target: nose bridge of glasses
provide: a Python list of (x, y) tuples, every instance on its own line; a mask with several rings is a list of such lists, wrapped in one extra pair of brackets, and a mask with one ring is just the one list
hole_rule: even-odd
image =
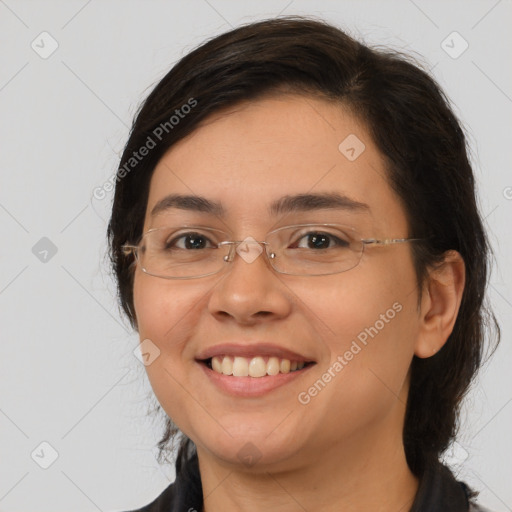
[(264, 252), (266, 252), (265, 247), (267, 246), (267, 242), (263, 241), (258, 241), (251, 236), (249, 236), (242, 240), (222, 242), (218, 245), (229, 245), (229, 253), (223, 257), (224, 261), (231, 262), (234, 260), (235, 254), (237, 254), (247, 263), (252, 263)]

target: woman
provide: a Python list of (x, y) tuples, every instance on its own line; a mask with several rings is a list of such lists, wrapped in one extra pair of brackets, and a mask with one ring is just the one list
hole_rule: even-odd
[(485, 319), (494, 317), (483, 307), (489, 248), (475, 200), (474, 180), (461, 127), (435, 81), (401, 54), (372, 50), (327, 23), (289, 16), (244, 26), (210, 40), (183, 58), (157, 85), (138, 113), (121, 160), (108, 234), (122, 307), (140, 336), (143, 358), (153, 390), (169, 419), (160, 446), (161, 456), (179, 436), (181, 442), (176, 462), (176, 481), (142, 511), (376, 510), (385, 511), (476, 511), (475, 494), (438, 461), (454, 437), (460, 402), (481, 362)]

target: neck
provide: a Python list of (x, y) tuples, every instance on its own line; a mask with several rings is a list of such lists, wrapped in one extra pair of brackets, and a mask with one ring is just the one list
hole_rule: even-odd
[(235, 465), (227, 465), (198, 447), (198, 453), (204, 500), (204, 512), (222, 510), (226, 512), (254, 512), (268, 509), (283, 512), (310, 510), (321, 510), (325, 512), (353, 511), (392, 512), (410, 510), (418, 487), (418, 481), (408, 468), (401, 439), (396, 443), (389, 443), (389, 436), (381, 435), (362, 445), (360, 439), (354, 439), (339, 445), (330, 447), (315, 458), (311, 457), (290, 469), (279, 469), (270, 467), (245, 469)]

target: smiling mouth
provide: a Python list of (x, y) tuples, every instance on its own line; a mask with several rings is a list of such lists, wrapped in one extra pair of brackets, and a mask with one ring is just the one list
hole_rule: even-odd
[(198, 361), (215, 372), (222, 375), (234, 377), (250, 377), (257, 378), (297, 372), (316, 363), (312, 361), (300, 361), (272, 356), (261, 356), (249, 357), (237, 356), (221, 355)]

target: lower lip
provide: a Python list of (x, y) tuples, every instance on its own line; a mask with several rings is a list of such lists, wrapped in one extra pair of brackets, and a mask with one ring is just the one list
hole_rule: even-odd
[(258, 397), (270, 392), (284, 385), (305, 374), (314, 364), (309, 365), (300, 370), (296, 370), (289, 373), (280, 373), (274, 376), (254, 377), (237, 377), (221, 374), (211, 369), (205, 363), (198, 363), (212, 383), (216, 385), (221, 390), (232, 396), (243, 397)]

